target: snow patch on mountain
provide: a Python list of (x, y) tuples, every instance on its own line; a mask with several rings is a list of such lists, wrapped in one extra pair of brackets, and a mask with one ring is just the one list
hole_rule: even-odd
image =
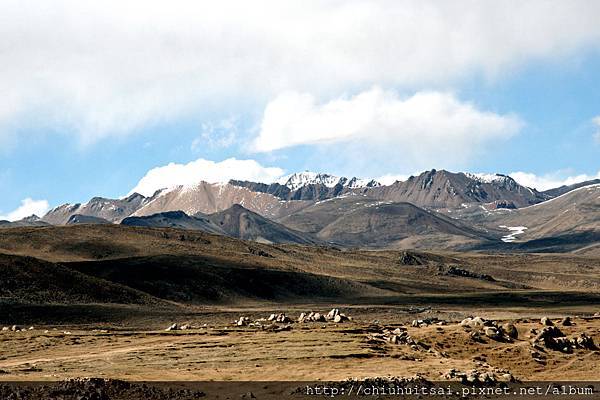
[(478, 181), (482, 183), (502, 183), (508, 179), (513, 179), (508, 176), (500, 174), (478, 173), (465, 173), (465, 175), (471, 179)]
[(509, 227), (507, 226), (501, 225), (498, 227), (508, 229), (510, 233), (502, 237), (501, 240), (506, 243), (511, 243), (515, 241), (516, 240), (516, 236), (524, 233), (528, 228), (524, 226)]

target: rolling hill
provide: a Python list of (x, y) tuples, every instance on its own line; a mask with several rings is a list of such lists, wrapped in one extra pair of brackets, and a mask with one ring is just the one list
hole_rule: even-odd
[(285, 226), (270, 220), (241, 206), (236, 204), (226, 210), (206, 216), (213, 224), (223, 230), (229, 236), (241, 239), (267, 243), (319, 244), (319, 241), (310, 235), (302, 232), (296, 231)]

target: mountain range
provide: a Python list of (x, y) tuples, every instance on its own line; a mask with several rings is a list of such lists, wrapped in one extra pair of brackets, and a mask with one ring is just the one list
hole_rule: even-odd
[(189, 229), (261, 242), (331, 245), (340, 247), (470, 249), (557, 251), (596, 251), (600, 226), (599, 181), (590, 181), (541, 192), (521, 185), (509, 176), (500, 174), (490, 175), (431, 170), (388, 185), (375, 181), (306, 172), (296, 173), (271, 184), (232, 180), (226, 183), (199, 182), (193, 185), (181, 185), (159, 190), (149, 197), (134, 193), (119, 199), (96, 197), (83, 204), (65, 204), (51, 210), (41, 218), (34, 217), (14, 222), (1, 221), (0, 227), (120, 223), (125, 225)]

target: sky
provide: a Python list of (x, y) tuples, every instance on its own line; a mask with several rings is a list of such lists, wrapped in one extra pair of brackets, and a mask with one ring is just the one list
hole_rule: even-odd
[(3, 1), (0, 9), (0, 219), (15, 220), (66, 203), (84, 202), (93, 196), (120, 197), (136, 191), (148, 195), (159, 188), (204, 180), (212, 182), (242, 179), (271, 182), (293, 172), (307, 170), (393, 182), (432, 168), (456, 171), (509, 174), (520, 183), (540, 190), (600, 177), (600, 11), (600, 2), (579, 0), (463, 1), (253, 1), (198, 2), (194, 1)]

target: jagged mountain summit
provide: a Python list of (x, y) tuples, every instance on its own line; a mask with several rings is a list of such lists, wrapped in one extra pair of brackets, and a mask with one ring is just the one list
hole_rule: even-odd
[(435, 209), (459, 209), (465, 204), (487, 204), (492, 208), (517, 208), (535, 204), (553, 197), (549, 192), (541, 192), (522, 186), (508, 176), (499, 174), (495, 175), (469, 174), (432, 170), (386, 186), (374, 180), (351, 178), (308, 172), (293, 174), (278, 182), (269, 184), (265, 183), (233, 180), (228, 183), (212, 183), (202, 182), (192, 185), (179, 185), (159, 190), (150, 197), (135, 193), (120, 199), (96, 197), (83, 204), (64, 204), (49, 211), (40, 221), (55, 225), (65, 225), (73, 215), (97, 217), (115, 224), (130, 216), (145, 216), (170, 211), (183, 211), (189, 215), (200, 213), (210, 214), (227, 209), (236, 203), (267, 218), (276, 219), (292, 214), (316, 202), (350, 194), (359, 194), (382, 201), (407, 202), (421, 207)]
[(240, 187), (244, 187), (256, 192), (267, 193), (276, 196), (283, 200), (304, 200), (317, 201), (336, 197), (350, 192), (355, 193), (364, 192), (370, 188), (378, 187), (382, 185), (375, 180), (361, 179), (356, 177), (350, 178), (333, 176), (335, 175), (310, 172), (302, 172), (293, 174), (282, 178), (277, 182), (269, 184), (246, 181), (231, 180), (229, 183)]
[[(378, 182), (309, 172), (294, 174), (272, 184), (233, 180), (227, 183), (200, 182), (190, 185), (179, 185), (157, 191), (149, 198), (136, 193), (120, 199), (94, 198), (83, 204), (66, 204), (52, 209), (40, 221), (0, 222), (1, 227), (50, 224), (57, 225), (107, 223), (192, 229), (245, 239), (279, 243), (332, 243), (341, 245), (373, 247), (386, 246), (448, 247), (470, 245), (476, 242), (500, 242), (507, 230), (499, 226), (515, 227), (521, 225), (509, 218), (510, 212), (548, 203), (557, 194), (577, 192), (579, 185), (542, 192), (521, 185), (508, 175), (459, 173), (433, 169), (389, 185), (382, 185)], [(547, 219), (537, 217), (528, 228), (529, 236), (534, 233), (557, 235), (573, 226), (562, 222), (556, 224), (556, 229), (543, 229), (540, 225), (547, 224)], [(577, 220), (586, 221), (586, 213), (595, 211), (591, 206), (578, 209)], [(547, 215), (560, 214), (561, 210), (550, 207)], [(576, 209), (561, 200), (555, 203), (569, 209)], [(593, 225), (597, 223), (595, 218), (589, 218)], [(530, 216), (525, 212), (514, 215)]]
[(391, 185), (378, 187), (370, 189), (366, 192), (371, 197), (387, 201), (402, 202), (408, 202), (421, 207), (436, 209), (453, 208), (458, 209), (469, 203), (487, 203), (502, 202), (515, 208), (527, 206), (550, 199), (550, 196), (519, 184), (511, 177), (499, 174), (493, 175), (453, 173), (446, 170), (433, 170), (424, 172), (417, 176), (411, 176), (407, 181), (398, 181)]
[(381, 186), (381, 184), (375, 180), (360, 179), (355, 177), (349, 179), (345, 177), (340, 177), (328, 174), (306, 171), (304, 172), (296, 173), (282, 178), (276, 183), (278, 183), (287, 187), (293, 191), (309, 185), (322, 185), (331, 188), (338, 186), (346, 187), (352, 189), (360, 188)]
[(41, 220), (53, 225), (64, 225), (75, 215), (95, 217), (112, 222), (119, 222), (124, 218), (130, 215), (143, 206), (150, 200), (139, 193), (134, 193), (124, 198), (118, 199), (111, 199), (100, 197), (95, 197), (86, 203), (69, 204), (69, 203), (59, 206), (49, 211)]
[(283, 201), (279, 198), (271, 194), (253, 191), (247, 188), (225, 183), (210, 184), (204, 181), (194, 185), (181, 185), (158, 191), (150, 198), (146, 200), (144, 205), (137, 209), (131, 216), (145, 216), (167, 211), (183, 211), (190, 216), (198, 213), (209, 214), (225, 210), (236, 204), (241, 205), (250, 210), (268, 218), (276, 218), (296, 211), (312, 203), (305, 201)]

